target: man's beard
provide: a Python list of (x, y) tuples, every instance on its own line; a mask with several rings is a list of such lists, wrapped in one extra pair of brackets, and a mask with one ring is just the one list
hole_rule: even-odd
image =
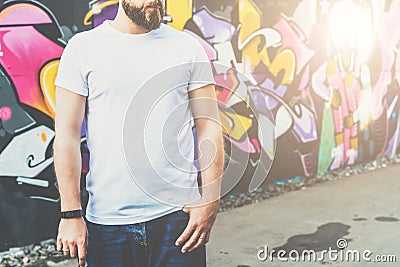
[[(160, 27), (163, 18), (164, 10), (164, 6), (162, 0), (156, 0), (152, 2), (147, 3), (140, 7), (132, 5), (126, 1), (128, 0), (122, 0), (122, 6), (128, 18), (135, 24), (142, 27), (148, 31), (151, 31)], [(152, 10), (148, 7), (158, 7), (159, 9)]]

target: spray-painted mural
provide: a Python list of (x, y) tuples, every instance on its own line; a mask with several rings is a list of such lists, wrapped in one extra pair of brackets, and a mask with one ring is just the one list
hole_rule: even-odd
[[(382, 157), (390, 157), (397, 153), (400, 142), (400, 105), (399, 101), (400, 77), (400, 20), (400, 0), (217, 0), (166, 0), (167, 14), (166, 18), (171, 26), (191, 34), (201, 42), (213, 64), (222, 121), (225, 127), (224, 136), (228, 148), (226, 156), (234, 163), (226, 176), (245, 170), (243, 178), (232, 192), (242, 192), (255, 189), (262, 184), (300, 176), (307, 177)], [(0, 208), (0, 249), (55, 236), (58, 219), (59, 201), (51, 151), (54, 134), (54, 80), (63, 48), (74, 33), (96, 27), (106, 19), (113, 19), (117, 10), (118, 0), (15, 1), (5, 1), (0, 8)], [(82, 141), (83, 178), (88, 169), (88, 157), (83, 126)]]

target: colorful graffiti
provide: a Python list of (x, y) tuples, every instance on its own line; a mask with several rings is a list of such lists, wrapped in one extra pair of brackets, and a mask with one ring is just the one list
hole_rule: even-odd
[[(53, 169), (52, 144), (54, 137), (54, 121), (55, 90), (54, 81), (58, 68), (59, 60), (68, 39), (73, 31), (64, 25), (60, 26), (53, 12), (44, 5), (35, 1), (5, 1), (0, 8), (0, 182), (1, 208), (2, 214), (0, 219), (2, 227), (0, 231), (0, 247), (30, 242), (53, 236), (56, 223), (59, 198), (55, 176)], [(84, 143), (85, 135), (82, 131), (83, 160), (88, 157)], [(82, 173), (88, 172), (86, 165)], [(25, 228), (30, 229), (30, 233), (26, 233)], [(46, 209), (50, 214), (43, 214)], [(52, 227), (46, 228), (40, 228), (47, 225)], [(37, 214), (45, 215), (38, 218)]]
[[(187, 23), (184, 30), (189, 30), (203, 39), (207, 51), (216, 51), (208, 54), (214, 63), (225, 63), (246, 76), (249, 90), (242, 90), (241, 98), (246, 100), (246, 106), (254, 106), (260, 130), (265, 133), (275, 122), (276, 153), (269, 177), (273, 180), (284, 177), (311, 176), (384, 156), (393, 156), (398, 150), (398, 70), (395, 65), (398, 60), (399, 32), (394, 18), (400, 12), (399, 1), (368, 1), (332, 0), (276, 1), (272, 4), (249, 0), (238, 0), (212, 4), (207, 1), (197, 5), (191, 19)], [(264, 118), (265, 102), (273, 116), (270, 120)], [(258, 140), (262, 150), (268, 148), (268, 140)], [(218, 94), (220, 101), (226, 101), (226, 94)], [(289, 158), (292, 167), (286, 166)], [(246, 114), (241, 109), (238, 114)]]
[[(242, 173), (242, 178), (232, 192), (244, 192), (251, 191), (263, 184), (300, 176), (309, 177), (380, 157), (391, 157), (397, 153), (400, 145), (400, 54), (400, 0), (288, 0), (272, 1), (250, 0), (166, 0), (166, 21), (175, 28), (186, 32), (199, 40), (213, 64), (217, 94), (227, 150), (226, 156), (232, 163), (224, 176), (228, 177)], [(54, 136), (54, 80), (62, 52), (68, 40), (74, 33), (96, 27), (107, 19), (113, 19), (118, 9), (118, 0), (68, 1), (25, 1), (13, 0), (4, 2), (0, 7), (0, 197), (2, 214), (14, 214), (8, 218), (0, 217), (1, 223), (9, 226), (0, 229), (0, 247), (14, 245), (54, 235), (57, 216), (46, 218), (48, 230), (24, 239), (21, 234), (23, 226), (13, 227), (11, 223), (44, 206), (55, 213), (59, 204), (56, 181), (52, 165), (51, 147)], [(88, 153), (85, 144), (85, 132), (82, 128), (82, 142), (83, 178), (88, 169)], [(14, 211), (17, 202), (25, 208), (25, 214), (19, 214)], [(31, 226), (39, 221), (29, 221)]]

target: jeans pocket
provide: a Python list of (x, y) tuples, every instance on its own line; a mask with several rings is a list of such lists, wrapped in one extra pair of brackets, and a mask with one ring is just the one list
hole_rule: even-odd
[(90, 242), (99, 243), (109, 243), (114, 241), (115, 240), (119, 240), (123, 234), (121, 230), (120, 232), (120, 227), (116, 225), (102, 225), (88, 222), (90, 223), (87, 223), (88, 237), (89, 244)]
[(184, 211), (182, 210), (184, 209), (179, 209), (167, 215), (165, 218), (168, 221), (173, 220), (177, 220), (181, 221), (182, 220), (186, 221), (189, 220), (190, 214)]
[(182, 209), (181, 209), (177, 212), (181, 214), (179, 215), (183, 217), (187, 220), (189, 220), (190, 216), (191, 215), (187, 212), (186, 212)]

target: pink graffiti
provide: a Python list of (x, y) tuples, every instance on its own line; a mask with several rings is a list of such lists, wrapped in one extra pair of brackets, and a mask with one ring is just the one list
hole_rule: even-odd
[(248, 153), (256, 153), (256, 150), (253, 145), (248, 136), (247, 136), (245, 140), (241, 142), (235, 140), (231, 138), (226, 135), (223, 136), (228, 140), (235, 146), (241, 150)]
[(285, 49), (291, 49), (294, 53), (296, 57), (296, 74), (298, 75), (302, 69), (306, 66), (312, 57), (314, 56), (315, 52), (311, 49), (305, 44), (306, 37), (302, 31), (293, 20), (289, 19), (283, 15), (279, 20), (273, 27), (275, 29), (281, 34), (282, 38), (282, 45), (280, 48), (281, 51)]
[[(227, 104), (228, 101), (233, 92), (233, 90), (229, 89), (226, 87), (221, 87), (217, 88), (218, 93), (217, 96), (218, 101), (222, 103)], [(217, 80), (216, 83), (218, 84)], [(228, 87), (231, 88), (233, 87)]]
[(0, 110), (0, 119), (4, 121), (6, 121), (10, 119), (12, 115), (12, 111), (10, 107), (6, 106), (3, 106)]
[(226, 73), (214, 75), (214, 79), (216, 83), (219, 87), (218, 88), (218, 93), (217, 97), (219, 101), (224, 103), (226, 104), (237, 86), (237, 84), (234, 84), (234, 82), (231, 75), (235, 75), (233, 71), (229, 71)]
[[(322, 65), (315, 73), (313, 80), (313, 88), (315, 93), (327, 101), (331, 97), (333, 120), (336, 138), (335, 158), (330, 170), (337, 168), (346, 163), (352, 165), (357, 157), (358, 146), (353, 144), (352, 141), (358, 140), (358, 121), (353, 117), (358, 108), (361, 91), (361, 85), (358, 79), (356, 79), (357, 75), (356, 70), (353, 69), (354, 65), (347, 67), (342, 64), (342, 56), (345, 56), (339, 53)], [(346, 86), (344, 77), (352, 77), (352, 83)], [(329, 72), (328, 65), (336, 70), (331, 73)], [(354, 62), (356, 61), (355, 54), (347, 55), (352, 57)]]
[(315, 165), (317, 164), (317, 160), (315, 158), (315, 152), (310, 152), (312, 153), (304, 154), (300, 154), (299, 152), (300, 159), (304, 168), (305, 175), (308, 176), (306, 177), (312, 176), (313, 173), (309, 171), (315, 169)]
[(20, 4), (15, 4), (8, 7), (1, 11), (0, 16), (0, 26), (24, 24), (26, 25), (33, 24), (43, 24), (52, 23), (51, 19), (45, 11), (38, 7), (32, 4), (26, 3), (18, 3)]
[(254, 138), (251, 140), (252, 143), (255, 147), (258, 153), (262, 152), (261, 151), (261, 147), (259, 142), (258, 139)]
[[(32, 23), (52, 23), (49, 16), (42, 10), (33, 5), (23, 4), (17, 4), (5, 9), (16, 8), (7, 13), (4, 10), (0, 13), (2, 25), (7, 24), (13, 24), (13, 26), (0, 28), (0, 39), (3, 55), (0, 59), (0, 63), (11, 78), (16, 88), (20, 101), (37, 109), (44, 111), (45, 104), (38, 80), (38, 76), (43, 65), (50, 60), (61, 56), (63, 48), (46, 37), (39, 32), (32, 26), (26, 25)], [(24, 26), (17, 26), (22, 23)]]

